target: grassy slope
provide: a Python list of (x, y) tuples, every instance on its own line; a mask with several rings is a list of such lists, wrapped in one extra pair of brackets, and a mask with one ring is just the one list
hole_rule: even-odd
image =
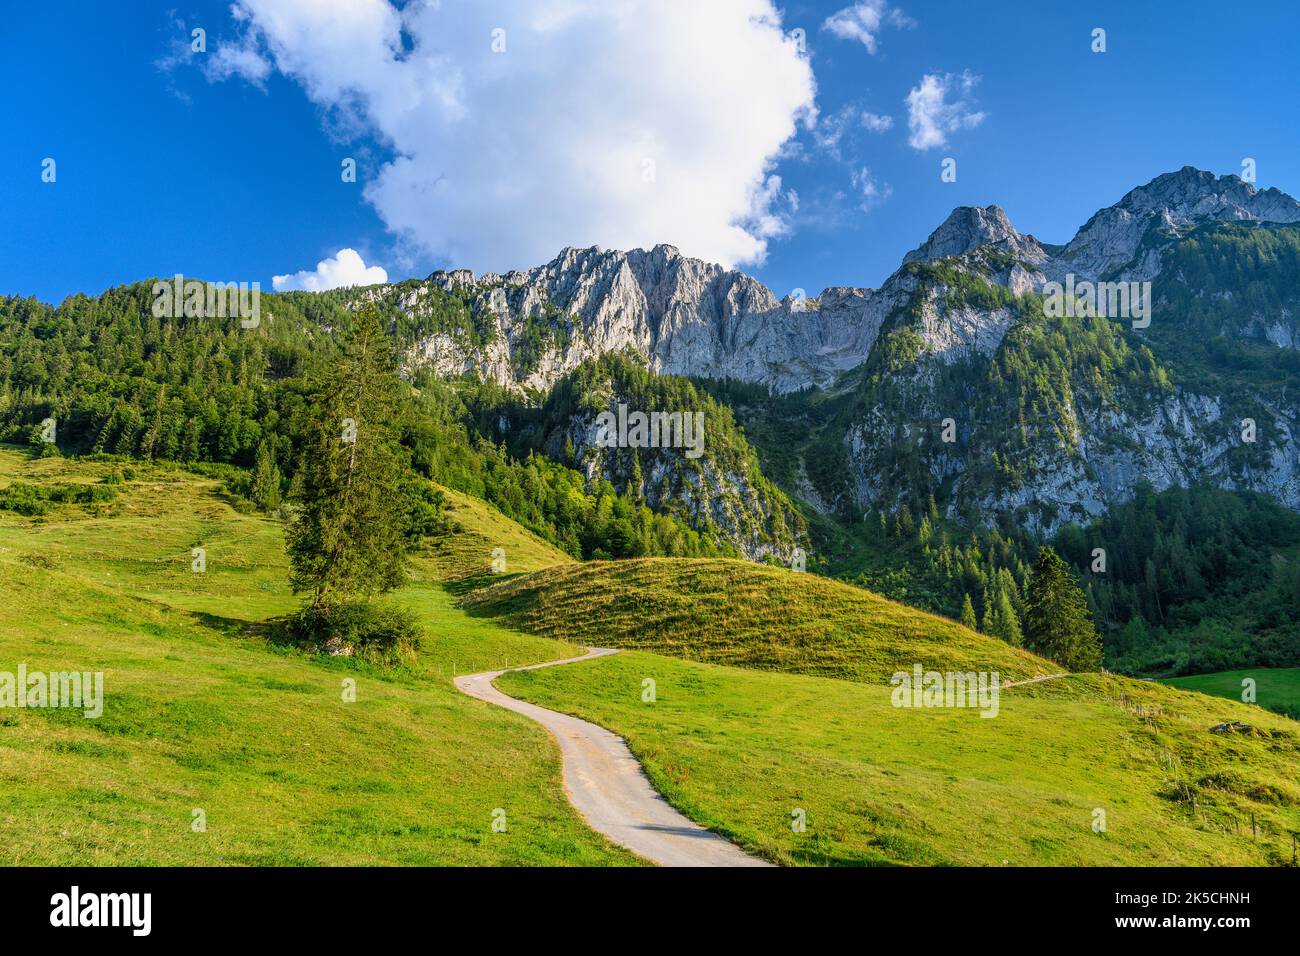
[(495, 579), (492, 570), (492, 551), (499, 547), (504, 552), (507, 575), (526, 573), (552, 566), (575, 564), (570, 556), (503, 515), (490, 504), (444, 487), (443, 492), (447, 500), (447, 513), (456, 531), (451, 536), (433, 541), (425, 553), (430, 562), (430, 572), (439, 579), (454, 582), (462, 588), (489, 583)]
[(1185, 690), (1194, 691), (1240, 701), (1243, 691), (1242, 680), (1251, 677), (1256, 683), (1256, 703), (1260, 706), (1291, 715), (1300, 714), (1300, 668), (1253, 668), (1167, 679), (1163, 683)]
[[(224, 502), (213, 481), (144, 467), (118, 500), (92, 510), (70, 505), (35, 521), (0, 512), (0, 670), (103, 670), (106, 713), (96, 721), (67, 710), (0, 710), (0, 864), (525, 864), (602, 864), (635, 862), (586, 828), (564, 799), (556, 747), (542, 729), (524, 719), (465, 697), (450, 686), (451, 673), (571, 655), (571, 644), (518, 634), (463, 615), (448, 592), (424, 579), (415, 581), (397, 597), (420, 610), (429, 626), (426, 647), (408, 670), (387, 673), (273, 647), (257, 636), (256, 621), (291, 608), (279, 526), (265, 518), (241, 515)], [(107, 464), (32, 461), (11, 449), (0, 451), (0, 486), (11, 481), (95, 481), (111, 470)], [(490, 522), (490, 508), (467, 500), (456, 507), (466, 526)], [(191, 573), (189, 549), (199, 543), (208, 550), (207, 573)], [(491, 814), (499, 806), (507, 811), (508, 832), (492, 833)], [(522, 570), (547, 558), (536, 547), (518, 558)], [(195, 807), (207, 812), (207, 833), (190, 830)], [(341, 700), (343, 678), (357, 681), (356, 703)], [(423, 578), (443, 556), (428, 555), (416, 563)]]
[[(894, 708), (888, 675), (919, 662), (929, 670), (998, 670), (1007, 681), (1059, 670), (1058, 666), (961, 627), (839, 582), (735, 561), (647, 559), (554, 567), (475, 591), (464, 602), (474, 615), (490, 615), (537, 634), (634, 650), (586, 666), (507, 674), (498, 683), (509, 693), (592, 720), (626, 737), (658, 787), (688, 815), (772, 859), (793, 863), (1068, 864), (1268, 865), (1289, 859), (1289, 832), (1300, 829), (1300, 725), (1260, 710), (1120, 678), (1076, 677), (1005, 690), (999, 716), (987, 720), (971, 710)], [(1251, 723), (1260, 733), (1226, 737), (1208, 729), (1229, 719)], [(1262, 828), (1260, 841), (1241, 840), (1235, 829), (1253, 813)], [(808, 811), (809, 832), (794, 834), (789, 817), (796, 807)], [(642, 702), (644, 679), (655, 680), (656, 702)], [(1107, 832), (1092, 831), (1096, 808), (1106, 811)]]
[[(272, 647), (257, 636), (256, 621), (291, 608), (277, 524), (233, 511), (210, 481), (143, 468), (118, 501), (98, 508), (67, 507), (39, 522), (0, 513), (0, 670), (82, 667), (106, 670), (108, 708), (98, 722), (57, 710), (0, 712), (0, 863), (602, 863), (630, 861), (584, 828), (564, 801), (554, 749), (536, 725), (456, 694), (449, 673), (568, 655), (573, 645), (507, 631), (483, 616), (467, 617), (434, 577), (451, 578), (456, 592), (484, 584), (492, 546), (504, 547), (511, 573), (568, 565), (488, 589), (493, 610), (538, 615), (521, 597), (540, 580), (569, 582), (568, 636), (585, 642), (607, 633), (660, 634), (672, 623), (715, 648), (757, 666), (805, 666), (877, 680), (895, 653), (940, 666), (946, 654), (970, 667), (993, 654), (985, 640), (941, 619), (833, 590), (807, 575), (722, 562), (716, 581), (697, 562), (578, 566), (471, 498), (451, 496), (459, 534), (417, 560), (417, 579), (398, 595), (430, 623), (426, 649), (408, 670), (389, 674)], [(625, 735), (659, 787), (686, 813), (776, 860), (804, 863), (1275, 863), (1290, 856), (1283, 830), (1300, 828), (1297, 724), (1255, 708), (1135, 682), (1080, 678), (1009, 689), (992, 721), (967, 710), (900, 710), (890, 707), (887, 688), (866, 683), (711, 665), (635, 651), (580, 666), (508, 674), (502, 689), (599, 721)], [(0, 450), (0, 486), (8, 480), (98, 480), (111, 466), (38, 461)], [(804, 647), (797, 655), (773, 654), (763, 622), (780, 621)], [(1260, 733), (1227, 737), (1206, 732), (1209, 725), (1241, 718)], [(1164, 707), (1159, 717), (1138, 715), (1119, 703), (1118, 692)], [(1258, 844), (1226, 831), (1253, 812), (1262, 828)], [(208, 548), (208, 573), (189, 572), (189, 547)], [(343, 705), (337, 692), (344, 676), (358, 679), (358, 702)], [(507, 808), (509, 832), (490, 833), (490, 809)], [(999, 665), (1009, 675), (1043, 669), (1019, 657)], [(808, 811), (808, 832), (796, 835), (788, 825), (795, 807)], [(191, 833), (190, 810), (207, 810), (208, 833)], [(1107, 810), (1108, 833), (1091, 832), (1094, 807)], [(657, 680), (657, 702), (640, 702), (644, 677)], [(554, 605), (536, 620), (563, 633)], [(818, 635), (837, 643), (816, 655), (807, 643)], [(728, 588), (762, 600), (737, 606)], [(1198, 819), (1181, 795), (1197, 790)], [(816, 618), (795, 630), (795, 615)]]
[[(997, 718), (981, 718), (975, 710), (894, 708), (887, 687), (839, 680), (730, 668), (631, 651), (579, 667), (508, 673), (497, 682), (505, 692), (595, 721), (624, 736), (660, 791), (693, 818), (728, 835), (750, 850), (781, 862), (819, 864), (1100, 865), (1276, 865), (1290, 860), (1290, 831), (1300, 830), (1300, 725), (1266, 711), (1123, 678), (1077, 677), (1004, 691)], [(1208, 732), (1213, 723), (1248, 720), (1258, 733), (1226, 736)], [(798, 807), (807, 813), (807, 832), (793, 833), (790, 814)], [(656, 681), (656, 701), (642, 702), (643, 679)], [(1106, 811), (1106, 833), (1092, 831), (1096, 808)], [(1249, 837), (1252, 812), (1262, 829), (1257, 842)], [(1195, 817), (1186, 794), (1197, 793)]]
[(1059, 666), (945, 619), (887, 600), (865, 590), (814, 575), (731, 560), (644, 559), (618, 562), (595, 562), (554, 567), (469, 594), (465, 602), (472, 614), (496, 616), (530, 633), (567, 638), (579, 643), (650, 650), (693, 660), (875, 682), (887, 681), (891, 673), (920, 663), (928, 669), (999, 672), (1004, 682), (1059, 672)]

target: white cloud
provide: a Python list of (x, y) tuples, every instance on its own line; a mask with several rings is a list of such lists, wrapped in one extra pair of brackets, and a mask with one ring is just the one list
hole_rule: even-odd
[(892, 195), (892, 186), (878, 181), (867, 166), (858, 159), (863, 130), (875, 133), (885, 132), (894, 126), (892, 117), (876, 114), (852, 104), (846, 104), (833, 112), (820, 115), (811, 131), (813, 142), (829, 159), (846, 168), (852, 188), (852, 195), (839, 190), (817, 193), (799, 216), (800, 225), (812, 224), (824, 228), (831, 228), (847, 221), (852, 207), (861, 212), (869, 212)]
[(321, 260), (314, 270), (306, 270), (291, 274), (273, 276), (272, 284), (275, 291), (303, 290), (315, 292), (344, 287), (373, 285), (387, 282), (388, 277), (386, 270), (378, 266), (366, 266), (361, 256), (352, 248), (343, 248), (334, 257)]
[(229, 43), (222, 43), (213, 51), (203, 70), (210, 80), (221, 80), (237, 75), (259, 86), (263, 85), (273, 69), (272, 65), (257, 49), (252, 43), (245, 41)]
[(894, 125), (894, 121), (892, 117), (887, 115), (880, 115), (867, 111), (863, 111), (861, 118), (862, 125), (871, 132), (883, 133), (891, 129)]
[(762, 261), (770, 238), (783, 232), (789, 203), (771, 169), (783, 146), (814, 113), (815, 81), (808, 61), (782, 29), (772, 0), (718, 0), (664, 4), (654, 0), (511, 0), (394, 6), (387, 0), (236, 0), (234, 13), (271, 61), (332, 117), (374, 132), (395, 156), (364, 189), (390, 230), (431, 256), (478, 270), (525, 267), (548, 259), (566, 245), (632, 248), (670, 241), (689, 254), (729, 264)]
[(866, 166), (851, 171), (850, 179), (857, 193), (859, 201), (859, 208), (864, 212), (869, 211), (892, 195), (892, 187), (887, 184), (882, 185), (878, 183)]
[(861, 128), (874, 133), (882, 133), (892, 128), (894, 120), (890, 116), (876, 114), (848, 103), (834, 112), (820, 115), (812, 129), (812, 137), (818, 148), (837, 161), (842, 158), (843, 147), (852, 146), (854, 129)]
[(883, 26), (908, 27), (915, 26), (915, 22), (898, 8), (890, 8), (885, 0), (860, 0), (851, 6), (841, 9), (827, 18), (821, 27), (842, 39), (853, 40), (862, 43), (869, 53), (874, 55), (878, 48), (877, 38)]
[[(908, 109), (909, 143), (914, 149), (925, 150), (946, 145), (949, 134), (962, 129), (970, 129), (979, 125), (986, 117), (986, 113), (974, 111), (971, 93), (980, 78), (965, 70), (961, 75), (945, 74), (925, 74), (917, 87), (910, 91), (906, 99)], [(955, 97), (950, 103), (949, 96)]]
[(849, 104), (832, 113), (820, 115), (812, 131), (812, 136), (818, 147), (837, 161), (840, 157), (842, 141), (857, 116), (857, 108)]
[[(194, 40), (190, 28), (185, 21), (172, 18), (169, 30), (170, 37), (164, 54), (153, 64), (161, 71), (168, 74), (183, 66), (199, 66), (208, 81), (219, 81), (238, 75), (262, 89), (273, 68), (257, 48), (256, 38), (241, 29), (234, 40), (204, 35), (205, 50), (197, 53), (193, 47)], [(170, 88), (173, 93), (188, 103), (189, 97), (178, 89)], [(240, 20), (236, 8), (232, 8), (236, 21)]]

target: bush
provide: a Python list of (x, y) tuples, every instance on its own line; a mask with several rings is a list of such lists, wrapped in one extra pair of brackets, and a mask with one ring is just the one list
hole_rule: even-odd
[(115, 500), (118, 491), (110, 485), (85, 485), (64, 483), (48, 487), (37, 486), (21, 482), (15, 482), (0, 491), (0, 510), (8, 510), (27, 517), (41, 516), (49, 512), (51, 504), (95, 504)]
[(114, 487), (103, 485), (84, 485), (69, 483), (62, 483), (46, 489), (41, 489), (41, 494), (51, 502), (66, 504), (93, 504), (114, 501), (119, 493)]
[(0, 510), (8, 510), (27, 517), (33, 517), (46, 514), (50, 509), (46, 498), (38, 487), (20, 482), (16, 482), (0, 491)]
[(422, 629), (418, 617), (409, 610), (386, 604), (357, 601), (326, 609), (308, 606), (286, 620), (285, 624), (291, 638), (296, 642), (336, 656), (358, 655), (389, 659), (409, 656), (419, 648)]

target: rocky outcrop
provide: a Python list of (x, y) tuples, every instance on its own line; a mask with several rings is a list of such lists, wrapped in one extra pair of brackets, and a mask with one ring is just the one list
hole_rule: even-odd
[(1001, 207), (991, 205), (987, 207), (958, 207), (939, 228), (932, 233), (925, 243), (905, 255), (903, 262), (922, 261), (930, 262), (942, 258), (963, 256), (982, 247), (991, 247), (1011, 254), (1022, 261), (1036, 265), (1045, 261), (1049, 256), (1048, 251), (1032, 236), (1023, 235), (1014, 228)]
[[(782, 393), (830, 383), (836, 374), (862, 364), (884, 319), (901, 299), (895, 289), (830, 288), (816, 298), (792, 295), (780, 301), (763, 284), (745, 274), (681, 255), (674, 247), (662, 245), (650, 250), (565, 249), (550, 263), (528, 271), (476, 277), (464, 270), (434, 273), (426, 285), (468, 297), (477, 313), (488, 318), (496, 333), (487, 345), (474, 345), (442, 333), (431, 334), (408, 351), (407, 365), (427, 367), (448, 378), (468, 372), (503, 385), (545, 390), (584, 361), (607, 353), (631, 350), (644, 357), (650, 368), (658, 373), (764, 382)], [(547, 322), (547, 316), (558, 316), (568, 329), (565, 342), (546, 349), (531, 366), (521, 368), (517, 358), (530, 323)], [(417, 288), (405, 293), (401, 307), (415, 314), (428, 289)]]
[[(445, 334), (432, 334), (412, 348), (407, 361), (450, 377), (468, 372), (507, 386), (544, 390), (588, 358), (629, 349), (643, 356), (652, 370), (665, 374), (735, 379), (763, 383), (782, 393), (830, 384), (838, 374), (865, 362), (887, 317), (912, 294), (904, 267), (879, 288), (830, 288), (813, 297), (796, 292), (779, 300), (765, 285), (740, 272), (681, 255), (674, 246), (661, 245), (649, 250), (564, 249), (552, 262), (526, 271), (476, 276), (466, 270), (433, 273), (425, 285), (465, 295), (496, 330), (491, 343), (474, 345)], [(959, 207), (916, 249), (906, 255), (903, 264), (999, 254), (1000, 282), (1018, 293), (1041, 290), (1044, 284), (1072, 274), (1079, 279), (1149, 280), (1159, 273), (1161, 250), (1189, 228), (1210, 220), (1300, 222), (1300, 203), (1275, 189), (1261, 191), (1233, 176), (1218, 177), (1189, 167), (1158, 177), (1092, 217), (1066, 246), (1048, 245), (1015, 229), (1000, 206)], [(570, 331), (521, 363), (528, 327), (552, 316), (571, 326)], [(1292, 342), (1290, 321), (1261, 323), (1274, 342)], [(402, 307), (415, 312), (428, 289), (417, 287), (405, 293)], [(971, 316), (953, 315), (956, 324), (970, 324)]]

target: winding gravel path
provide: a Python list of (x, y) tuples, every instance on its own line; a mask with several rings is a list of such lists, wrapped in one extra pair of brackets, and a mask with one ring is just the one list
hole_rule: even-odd
[[(622, 739), (600, 726), (510, 697), (497, 689), (492, 682), (505, 671), (496, 670), (454, 678), (455, 686), (465, 694), (524, 715), (545, 727), (558, 740), (562, 754), (563, 778), (569, 801), (592, 828), (647, 860), (666, 866), (770, 866), (767, 862), (748, 855), (727, 840), (703, 828), (676, 811), (652, 786)], [(514, 669), (529, 670), (586, 661), (618, 652), (613, 649), (589, 648), (584, 656)]]

